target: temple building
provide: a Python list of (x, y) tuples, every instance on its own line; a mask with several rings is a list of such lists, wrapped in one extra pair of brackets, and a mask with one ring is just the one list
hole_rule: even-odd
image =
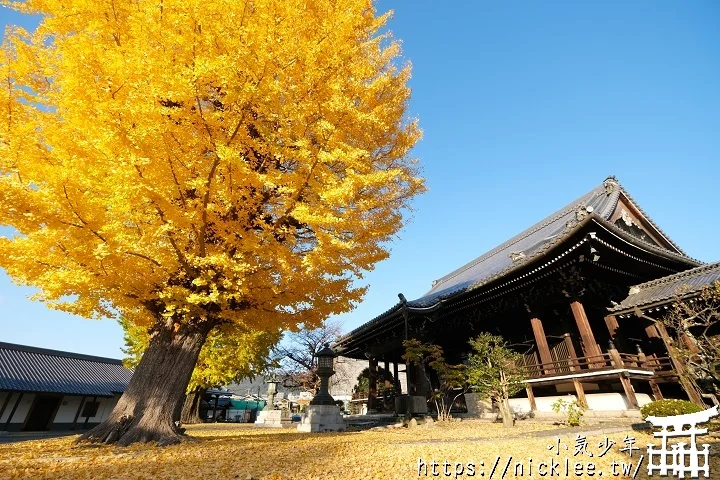
[[(687, 395), (660, 339), (661, 334), (650, 319), (632, 314), (631, 290), (638, 300), (647, 298), (650, 306), (658, 285), (668, 287), (659, 294), (670, 295), (680, 281), (700, 278), (697, 283), (710, 282), (718, 276), (707, 275), (708, 266), (690, 257), (653, 222), (614, 177), (609, 177), (599, 186), (515, 237), (432, 283), (430, 290), (420, 298), (408, 300), (400, 293), (400, 302), (340, 339), (333, 347), (340, 356), (369, 360), (371, 372), (381, 363), (394, 365), (395, 373), (402, 367), (403, 340), (413, 338), (440, 345), (450, 363), (461, 363), (470, 351), (468, 340), (484, 331), (503, 336), (523, 357), (527, 375), (527, 389), (514, 401), (518, 410), (549, 411), (551, 398), (572, 393), (579, 403), (593, 410), (630, 410), (663, 396), (682, 397)], [(411, 396), (404, 407), (411, 413), (422, 413), (424, 399), (431, 387), (424, 376), (416, 367), (407, 369), (407, 383), (395, 389)], [(371, 397), (378, 380), (371, 378)]]

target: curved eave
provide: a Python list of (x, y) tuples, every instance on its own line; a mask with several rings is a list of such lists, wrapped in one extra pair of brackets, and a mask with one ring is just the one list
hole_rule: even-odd
[[(332, 347), (340, 353), (347, 350), (347, 343), (362, 341), (362, 337), (372, 334), (373, 330), (387, 326), (392, 322), (402, 316), (403, 310), (413, 313), (430, 313), (438, 310), (444, 305), (472, 292), (472, 296), (482, 295), (484, 290), (499, 290), (521, 279), (532, 275), (549, 266), (585, 242), (587, 238), (563, 252), (558, 252), (566, 240), (580, 231), (592, 222), (622, 242), (653, 256), (657, 256), (684, 265), (690, 268), (704, 264), (683, 254), (673, 252), (651, 244), (635, 237), (615, 226), (597, 213), (591, 213), (582, 220), (567, 228), (559, 235), (536, 252), (516, 262), (507, 268), (491, 276), (478, 281), (468, 286), (448, 293), (435, 299), (433, 304), (421, 306), (412, 305), (422, 299), (406, 302), (400, 301), (388, 310), (343, 336)], [(535, 268), (515, 278), (509, 278), (536, 263), (540, 263)], [(555, 258), (547, 258), (555, 254)], [(543, 264), (542, 260), (549, 260)]]
[(645, 212), (622, 185), (618, 183), (621, 191), (624, 196), (635, 209), (643, 216), (644, 220), (648, 222), (663, 238), (667, 242), (671, 245), (683, 256), (687, 256), (685, 252), (661, 229), (659, 225), (654, 222), (650, 216), (645, 213)]

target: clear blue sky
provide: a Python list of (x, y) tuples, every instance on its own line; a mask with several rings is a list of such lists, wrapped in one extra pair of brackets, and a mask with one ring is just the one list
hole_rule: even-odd
[[(720, 2), (710, 0), (683, 2), (665, 0), (581, 2), (571, 1), (489, 1), (440, 3), (417, 1), (380, 1), (379, 10), (395, 9), (390, 28), (403, 42), (404, 55), (413, 62), (411, 114), (420, 118), (425, 137), (415, 150), (423, 165), (430, 191), (417, 200), (413, 220), (392, 245), (392, 256), (365, 277), (371, 287), (364, 301), (354, 312), (341, 316), (348, 331), (394, 305), (399, 291), (412, 300), (429, 289), (432, 281), (481, 254), (601, 183), (606, 176), (614, 173), (643, 208), (689, 255), (704, 261), (720, 260), (720, 21)], [(0, 340), (119, 358), (122, 332), (113, 321), (89, 321), (49, 310), (26, 299), (31, 290), (13, 285), (0, 271)], [(19, 22), (17, 17), (0, 8), (0, 24)]]

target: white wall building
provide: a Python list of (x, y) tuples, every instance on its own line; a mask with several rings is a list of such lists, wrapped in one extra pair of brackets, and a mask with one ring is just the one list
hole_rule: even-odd
[(119, 360), (25, 346), (0, 342), (0, 431), (84, 430), (95, 426), (107, 418), (128, 384), (132, 374)]

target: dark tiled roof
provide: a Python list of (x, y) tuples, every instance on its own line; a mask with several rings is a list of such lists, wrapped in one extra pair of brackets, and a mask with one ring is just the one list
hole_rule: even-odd
[[(526, 263), (537, 254), (543, 252), (570, 233), (569, 225), (575, 224), (583, 218), (591, 214), (607, 222), (615, 210), (621, 194), (640, 211), (635, 203), (614, 177), (609, 177), (602, 184), (550, 216), (487, 253), (436, 281), (431, 289), (422, 298), (408, 303), (409, 306), (418, 306), (422, 307), (434, 304), (438, 300), (478, 287), (506, 272), (513, 267)], [(684, 253), (643, 213), (648, 222), (656, 228), (676, 250), (671, 253), (685, 257)]]
[(124, 391), (133, 373), (124, 367), (119, 360), (25, 346), (0, 342), (0, 390), (26, 391), (99, 396), (110, 396)]
[(680, 292), (684, 296), (693, 294), (710, 285), (716, 281), (720, 281), (720, 262), (704, 265), (638, 285), (631, 287), (629, 295), (618, 305), (609, 309), (614, 312), (625, 312), (640, 307), (662, 303), (674, 299)]
[[(414, 309), (432, 308), (442, 301), (482, 286), (505, 276), (543, 255), (548, 250), (570, 236), (590, 217), (597, 219), (609, 229), (631, 242), (662, 255), (685, 261), (689, 267), (702, 263), (688, 257), (640, 208), (615, 177), (610, 176), (603, 183), (548, 217), (490, 251), (434, 282), (432, 288), (420, 298), (407, 302), (407, 307)], [(632, 237), (613, 225), (609, 221), (617, 206), (621, 195), (633, 205), (641, 214), (673, 248), (672, 250), (650, 244), (636, 237)], [(337, 342), (339, 344), (401, 309), (404, 302), (399, 302), (385, 312), (349, 333)]]

